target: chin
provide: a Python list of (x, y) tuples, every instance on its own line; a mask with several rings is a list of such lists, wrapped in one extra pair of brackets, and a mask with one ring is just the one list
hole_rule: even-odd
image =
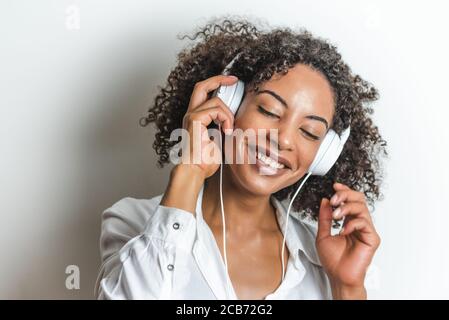
[(252, 168), (254, 165), (244, 163), (246, 164), (231, 164), (229, 165), (231, 173), (235, 182), (250, 193), (257, 195), (269, 195), (276, 191), (274, 178), (269, 178), (266, 176), (260, 175)]

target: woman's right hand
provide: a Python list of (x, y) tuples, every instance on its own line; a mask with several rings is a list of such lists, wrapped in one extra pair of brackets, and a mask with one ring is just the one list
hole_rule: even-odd
[[(193, 90), (187, 110), (183, 118), (183, 129), (187, 130), (190, 138), (188, 146), (185, 146), (183, 151), (188, 151), (188, 153), (182, 155), (181, 160), (184, 166), (187, 162), (189, 167), (199, 168), (201, 173), (205, 179), (213, 175), (217, 170), (221, 162), (221, 153), (220, 148), (217, 143), (211, 140), (207, 131), (207, 126), (213, 121), (220, 122), (223, 130), (232, 130), (234, 125), (234, 116), (228, 106), (217, 96), (208, 99), (208, 94), (222, 85), (232, 85), (238, 80), (235, 76), (223, 75), (217, 75), (196, 83)], [(201, 146), (201, 152), (194, 156), (194, 151), (198, 152), (198, 147), (194, 148), (193, 139), (199, 139), (197, 146)], [(194, 122), (201, 129), (194, 133)]]
[[(183, 129), (187, 130), (190, 138), (190, 142), (187, 148), (183, 147), (186, 152), (182, 154), (181, 163), (176, 165), (171, 172), (168, 186), (161, 200), (160, 204), (168, 207), (174, 207), (194, 213), (200, 189), (204, 182), (204, 180), (214, 174), (219, 167), (221, 159), (221, 153), (215, 142), (210, 139), (207, 133), (207, 127), (211, 122), (215, 120), (221, 123), (223, 130), (233, 129), (234, 121), (234, 117), (231, 111), (220, 98), (216, 97), (208, 99), (208, 93), (216, 89), (221, 85), (233, 85), (237, 80), (237, 78), (224, 75), (218, 75), (196, 83), (193, 92), (191, 96), (189, 105), (183, 120)], [(202, 152), (199, 163), (193, 163), (193, 145), (192, 141), (195, 136), (193, 131), (195, 120), (200, 127), (201, 135), (199, 136)], [(205, 154), (212, 149), (215, 156), (220, 158), (211, 161), (203, 162), (203, 159), (209, 156)], [(186, 163), (187, 159), (191, 162)]]

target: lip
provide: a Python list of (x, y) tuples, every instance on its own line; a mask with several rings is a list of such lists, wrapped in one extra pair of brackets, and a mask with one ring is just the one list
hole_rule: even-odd
[[(271, 151), (264, 148), (258, 145), (254, 146), (255, 145), (249, 145), (249, 147), (254, 153), (259, 152), (274, 159), (278, 159), (276, 161), (281, 164), (282, 164), (286, 167), (278, 170), (288, 169), (292, 170), (292, 163), (286, 158), (271, 150)], [(256, 158), (258, 161), (257, 157)]]
[(256, 158), (256, 161), (255, 168), (257, 168), (259, 176), (260, 175), (262, 175), (270, 177), (276, 177), (281, 175), (285, 173), (289, 169), (286, 167), (280, 169), (276, 168), (272, 168), (271, 166), (267, 165), (260, 160)]

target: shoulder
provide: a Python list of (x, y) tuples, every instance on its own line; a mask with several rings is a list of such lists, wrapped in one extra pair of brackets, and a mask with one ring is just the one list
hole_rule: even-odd
[(146, 223), (153, 215), (161, 201), (163, 194), (147, 199), (139, 199), (130, 197), (126, 197), (121, 199), (102, 212), (101, 219), (100, 252), (102, 260), (106, 259), (115, 252), (119, 251), (123, 245), (136, 236), (142, 233)]

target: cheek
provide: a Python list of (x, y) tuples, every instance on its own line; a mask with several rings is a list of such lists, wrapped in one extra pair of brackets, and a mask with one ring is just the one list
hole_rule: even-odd
[(303, 173), (305, 173), (312, 163), (316, 154), (318, 150), (318, 147), (313, 144), (314, 143), (309, 142), (304, 139), (298, 138), (302, 140), (297, 144), (296, 149), (297, 151), (295, 156), (298, 161), (299, 166), (297, 171), (299, 171)]
[(234, 126), (235, 128), (239, 128), (243, 130), (245, 130), (249, 128), (255, 129), (258, 125), (259, 121), (253, 121), (256, 120), (253, 114), (252, 116), (251, 113), (245, 110), (241, 110), (241, 112), (239, 108), (239, 111), (235, 117), (234, 122)]
[(238, 109), (236, 114), (234, 116), (234, 124), (235, 126), (240, 123), (245, 122), (245, 120), (247, 112), (247, 104), (243, 103), (242, 103)]

